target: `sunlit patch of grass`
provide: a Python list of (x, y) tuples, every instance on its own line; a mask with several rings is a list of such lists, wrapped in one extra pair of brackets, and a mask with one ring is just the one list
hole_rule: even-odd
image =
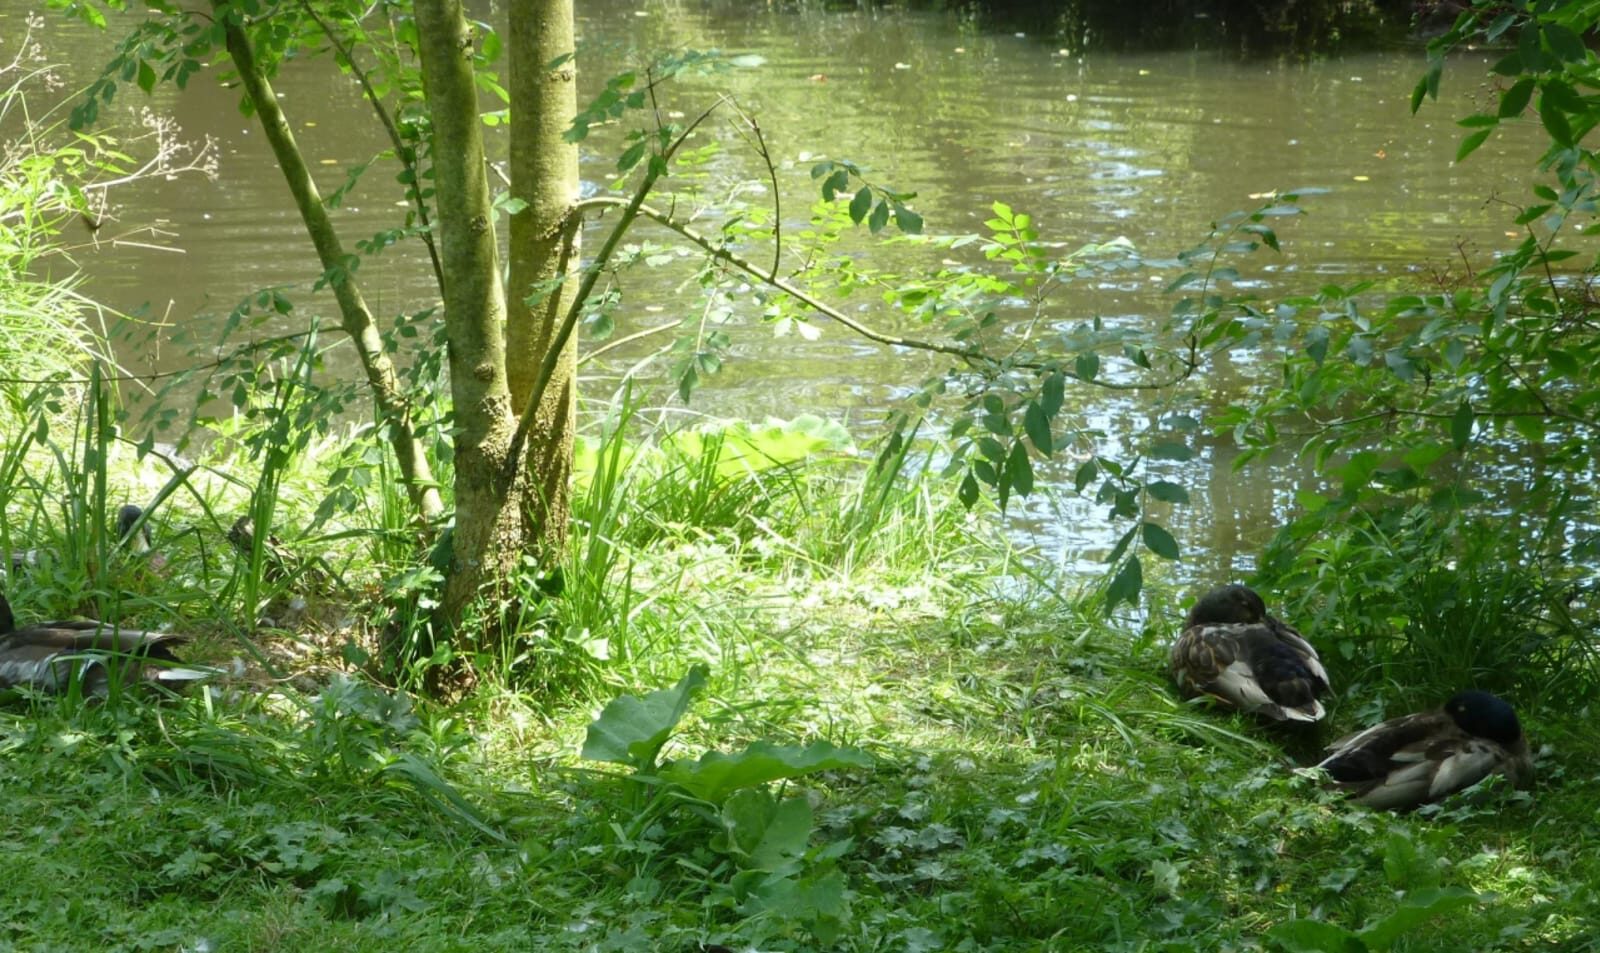
[[(1312, 759), (1319, 742), (1384, 711), (1373, 688), (1343, 698), (1331, 725), (1298, 735), (1174, 695), (1163, 673), (1168, 611), (1140, 629), (1101, 616), (1096, 600), (1043, 575), (1006, 542), (990, 512), (968, 513), (908, 475), (849, 519), (871, 477), (829, 458), (746, 472), (632, 448), (639, 465), (583, 504), (564, 594), (530, 608), (521, 651), (541, 652), (542, 675), (530, 679), (526, 660), (487, 670), (474, 695), (450, 708), (405, 703), (366, 682), (335, 679), (331, 668), (292, 685), (226, 683), (214, 696), (94, 708), (43, 700), (0, 712), (0, 864), (21, 872), (0, 882), (0, 945), (59, 948), (700, 950), (702, 943), (776, 950), (1222, 950), (1270, 948), (1267, 931), (1301, 918), (1354, 930), (1388, 916), (1419, 890), (1465, 888), (1483, 896), (1471, 906), (1413, 925), (1391, 950), (1585, 950), (1600, 877), (1594, 740), (1586, 708), (1521, 705), (1534, 746), (1548, 745), (1532, 795), (1499, 792), (1400, 817), (1349, 806), (1291, 769)], [(814, 849), (835, 851), (846, 888), (842, 932), (825, 943), (779, 911), (749, 904), (713, 843), (720, 821), (690, 807), (642, 819), (627, 780), (576, 757), (588, 723), (612, 695), (669, 686), (696, 662), (711, 666), (711, 683), (663, 754), (670, 758), (736, 750), (752, 740), (854, 744), (877, 757), (877, 767), (793, 782), (815, 808)], [(238, 560), (203, 532), (175, 533), (194, 513), (176, 504), (157, 527), (175, 544), (171, 574), (109, 579), (131, 609), (227, 630), (229, 608), (204, 601)], [(367, 537), (334, 541), (353, 591), (370, 593), (404, 551)], [(650, 491), (659, 465), (675, 469), (699, 497), (670, 519)], [(316, 502), (311, 491), (287, 495), (280, 516), (295, 525)], [(34, 583), (21, 582), (24, 606), (49, 605)], [(297, 469), (281, 485), (311, 486)], [(318, 549), (286, 533), (286, 546)]]

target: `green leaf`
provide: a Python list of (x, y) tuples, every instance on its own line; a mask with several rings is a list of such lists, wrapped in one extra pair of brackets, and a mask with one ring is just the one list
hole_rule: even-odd
[(1588, 53), (1586, 46), (1577, 34), (1562, 25), (1554, 23), (1546, 23), (1543, 27), (1544, 38), (1552, 53), (1565, 63), (1582, 63), (1587, 59)]
[(1092, 352), (1087, 352), (1078, 355), (1075, 361), (1075, 371), (1077, 378), (1085, 382), (1092, 382), (1097, 375), (1100, 363), (1099, 356)]
[(1395, 940), (1436, 916), (1473, 905), (1481, 899), (1473, 891), (1457, 887), (1442, 888), (1430, 887), (1408, 891), (1400, 907), (1385, 917), (1366, 926), (1358, 934), (1369, 948), (1379, 950), (1388, 948)]
[(980, 487), (970, 468), (959, 485), (957, 493), (958, 499), (965, 508), (969, 509), (977, 502), (980, 492)]
[(1525, 77), (1514, 84), (1502, 94), (1497, 114), (1501, 118), (1513, 118), (1521, 115), (1528, 105), (1536, 85), (1535, 80), (1531, 77)]
[(1565, 114), (1560, 108), (1555, 97), (1545, 94), (1540, 97), (1539, 111), (1541, 122), (1550, 138), (1559, 146), (1570, 147), (1573, 143), (1572, 131)]
[(1040, 399), (1041, 406), (1047, 416), (1053, 419), (1059, 412), (1063, 404), (1065, 381), (1065, 375), (1060, 371), (1055, 371), (1046, 377), (1043, 384)]
[(151, 93), (156, 82), (156, 74), (149, 61), (141, 59), (138, 64), (137, 83), (140, 89), (147, 94)]
[(1267, 936), (1277, 947), (1289, 953), (1368, 953), (1368, 947), (1357, 935), (1337, 925), (1314, 920), (1298, 919), (1277, 924), (1267, 932)]
[(1461, 162), (1482, 146), (1494, 130), (1491, 127), (1477, 131), (1467, 136), (1458, 148), (1454, 161)]
[(1146, 484), (1145, 490), (1152, 498), (1164, 502), (1178, 504), (1187, 504), (1190, 500), (1190, 496), (1186, 488), (1173, 482), (1157, 480)]
[(1034, 482), (1032, 465), (1023, 442), (1019, 440), (1014, 442), (1006, 463), (1006, 470), (1011, 487), (1020, 495), (1025, 497), (1032, 493)]
[(657, 690), (641, 698), (630, 695), (622, 695), (610, 702), (588, 729), (581, 754), (584, 758), (628, 765), (644, 772), (654, 767), (656, 756), (686, 711), (691, 700), (706, 686), (709, 668), (696, 664), (673, 688)]
[(682, 760), (672, 762), (659, 769), (658, 777), (678, 785), (697, 798), (713, 803), (721, 803), (732, 791), (829, 770), (872, 767), (872, 757), (859, 749), (838, 746), (826, 741), (818, 741), (805, 746), (777, 745), (764, 740), (755, 742), (743, 751), (731, 754), (713, 751), (694, 761)]
[(1170, 441), (1163, 441), (1152, 446), (1148, 452), (1148, 456), (1153, 459), (1158, 459), (1180, 461), (1188, 461), (1194, 457), (1194, 453), (1186, 444)]
[(872, 208), (872, 194), (870, 186), (864, 186), (856, 192), (849, 205), (848, 212), (853, 223), (859, 225)]
[(1024, 412), (1024, 430), (1035, 448), (1041, 455), (1048, 457), (1053, 451), (1052, 436), (1050, 420), (1039, 403), (1035, 401), (1029, 401)]
[(1077, 469), (1074, 476), (1074, 484), (1075, 492), (1082, 492), (1085, 487), (1097, 477), (1099, 470), (1096, 461), (1092, 458), (1083, 462)]
[(1142, 589), (1142, 568), (1138, 555), (1128, 557), (1107, 588), (1105, 610), (1109, 614), (1119, 604), (1125, 602), (1135, 606), (1139, 594)]
[(1144, 546), (1157, 555), (1169, 560), (1177, 560), (1180, 554), (1178, 545), (1170, 533), (1165, 529), (1157, 524), (1149, 522), (1144, 522), (1141, 527)]
[(732, 855), (740, 868), (776, 871), (788, 862), (805, 854), (813, 827), (813, 815), (808, 801), (803, 797), (793, 797), (779, 801), (765, 790), (747, 789), (734, 792), (723, 805), (721, 820), (725, 836), (715, 846)]
[(904, 233), (912, 235), (921, 234), (924, 222), (921, 215), (902, 205), (897, 204), (894, 208), (894, 216), (897, 227)]
[(1463, 400), (1450, 420), (1450, 433), (1452, 441), (1457, 451), (1464, 451), (1471, 439), (1474, 419), (1474, 413), (1469, 402)]
[(868, 226), (870, 231), (875, 234), (881, 231), (887, 224), (889, 217), (889, 209), (887, 201), (880, 201), (873, 209), (868, 220)]

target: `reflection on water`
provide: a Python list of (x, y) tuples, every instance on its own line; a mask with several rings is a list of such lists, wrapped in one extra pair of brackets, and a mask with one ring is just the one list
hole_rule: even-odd
[[(954, 17), (887, 12), (794, 10), (592, 0), (581, 5), (582, 85), (587, 96), (642, 50), (709, 48), (761, 57), (763, 65), (680, 82), (666, 90), (669, 107), (694, 116), (725, 89), (759, 120), (779, 165), (786, 230), (801, 228), (815, 188), (807, 172), (816, 157), (847, 157), (870, 167), (875, 181), (914, 191), (931, 233), (978, 232), (996, 200), (1033, 214), (1043, 236), (1064, 249), (1123, 235), (1151, 257), (1165, 257), (1200, 240), (1212, 220), (1275, 188), (1326, 187), (1304, 218), (1282, 224), (1283, 255), (1258, 255), (1243, 275), (1263, 297), (1311, 290), (1326, 281), (1375, 274), (1400, 280), (1454, 254), (1459, 242), (1486, 249), (1500, 241), (1508, 216), (1485, 200), (1530, 168), (1532, 140), (1498, 136), (1461, 168), (1449, 164), (1460, 137), (1453, 120), (1471, 108), (1487, 58), (1461, 59), (1446, 76), (1447, 102), (1409, 114), (1409, 92), (1422, 66), (1420, 55), (1376, 54), (1315, 63), (1241, 62), (1202, 53), (1072, 57), (1039, 38), (980, 34)], [(182, 91), (160, 89), (154, 105), (177, 116), (190, 134), (216, 136), (224, 161), (218, 181), (149, 182), (119, 194), (124, 225), (157, 223), (174, 234), (171, 252), (111, 244), (84, 260), (94, 293), (117, 307), (183, 322), (225, 315), (243, 295), (271, 285), (297, 290), (302, 311), (334, 317), (331, 299), (304, 293), (317, 272), (309, 244), (257, 128), (236, 109), (237, 93), (201, 76)], [(816, 343), (772, 336), (750, 310), (726, 371), (699, 392), (691, 411), (754, 417), (810, 411), (846, 417), (864, 433), (938, 361), (869, 345), (829, 325)], [(1203, 458), (1172, 473), (1194, 491), (1194, 503), (1169, 515), (1181, 543), (1200, 554), (1181, 575), (1219, 577), (1241, 570), (1280, 522), (1304, 468), (1289, 457), (1232, 472), (1227, 445), (1202, 440)], [(325, 60), (286, 64), (276, 88), (327, 194), (387, 145), (380, 130), (367, 119), (354, 86)], [(1252, 372), (1272, 373), (1255, 355), (1239, 352), (1158, 405), (1122, 394), (1086, 393), (1074, 405), (1108, 433), (1140, 433), (1177, 411), (1200, 417), (1249, 396), (1244, 384)], [(1102, 509), (1065, 493), (1039, 494), (1016, 509), (1017, 527), (1066, 559), (1093, 566), (1108, 544)], [(1154, 276), (1058, 294), (1046, 319), (1061, 329), (1092, 316), (1139, 325), (1160, 319), (1171, 306)], [(438, 297), (419, 249), (410, 245), (367, 260), (359, 272), (379, 320), (432, 305)], [(699, 313), (700, 300), (678, 270), (631, 272), (618, 334)], [(348, 247), (399, 220), (392, 164), (380, 159), (338, 212)], [(85, 71), (108, 57), (111, 42), (52, 18), (46, 42), (56, 58)], [(726, 183), (763, 180), (766, 170), (728, 121), (704, 127), (726, 147), (710, 167)], [(588, 367), (587, 394), (602, 398), (664, 338), (614, 350)], [(618, 139), (598, 133), (583, 161), (586, 181), (607, 183)], [(163, 370), (186, 360), (175, 349), (142, 347), (124, 356), (133, 369)], [(903, 244), (871, 252), (901, 268), (939, 266), (925, 250)], [(900, 320), (865, 296), (845, 302), (862, 319), (890, 329)], [(1048, 476), (1069, 488), (1072, 465), (1052, 465)], [(664, 380), (663, 361), (644, 372)], [(659, 401), (677, 402), (665, 385)]]

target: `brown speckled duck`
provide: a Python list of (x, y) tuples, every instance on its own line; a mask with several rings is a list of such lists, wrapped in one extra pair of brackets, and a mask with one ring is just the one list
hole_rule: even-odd
[(1260, 595), (1244, 585), (1221, 586), (1204, 594), (1190, 610), (1181, 633), (1171, 648), (1170, 673), (1184, 696), (1206, 694), (1240, 710), (1257, 713), (1277, 721), (1316, 722), (1326, 714), (1319, 698), (1329, 691), (1328, 676), (1315, 649), (1298, 631), (1269, 614)]
[(1512, 705), (1488, 692), (1470, 690), (1457, 693), (1440, 709), (1391, 719), (1342, 739), (1330, 746), (1318, 767), (1326, 771), (1331, 781), (1358, 801), (1378, 809), (1407, 810), (1475, 785), (1491, 775), (1501, 775), (1516, 786), (1531, 779), (1532, 767), (1527, 745)]
[(178, 667), (181, 663), (171, 648), (188, 640), (185, 635), (125, 628), (94, 621), (79, 620), (46, 622), (18, 628), (8, 601), (0, 593), (0, 691), (26, 686), (49, 692), (62, 692), (77, 678), (84, 696), (108, 694), (113, 679), (125, 686), (143, 682), (181, 684), (204, 678), (213, 673), (197, 669)]

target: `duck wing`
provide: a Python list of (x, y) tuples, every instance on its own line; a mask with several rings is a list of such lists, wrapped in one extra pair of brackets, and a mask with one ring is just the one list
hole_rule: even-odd
[[(1317, 721), (1325, 714), (1317, 696), (1327, 690), (1327, 679), (1313, 648), (1289, 628), (1293, 640), (1284, 638), (1278, 627), (1270, 623), (1211, 623), (1187, 627), (1172, 647), (1170, 666), (1174, 679), (1185, 694), (1207, 693), (1240, 709), (1255, 712), (1277, 720)], [(1300, 649), (1309, 654), (1310, 665)]]
[(1516, 783), (1526, 755), (1486, 738), (1473, 736), (1463, 731), (1445, 711), (1417, 713), (1385, 722), (1337, 741), (1327, 749), (1325, 759), (1319, 764), (1339, 786), (1347, 790), (1357, 801), (1378, 809), (1408, 809), (1475, 785), (1492, 774), (1503, 774)]
[(171, 648), (188, 640), (181, 634), (122, 628), (89, 621), (63, 621), (31, 626), (0, 635), (0, 691), (25, 685), (51, 692), (63, 691), (77, 675), (85, 694), (104, 694), (114, 676), (126, 683), (141, 678), (160, 682), (189, 681), (211, 674), (200, 670), (173, 668), (180, 661)]

